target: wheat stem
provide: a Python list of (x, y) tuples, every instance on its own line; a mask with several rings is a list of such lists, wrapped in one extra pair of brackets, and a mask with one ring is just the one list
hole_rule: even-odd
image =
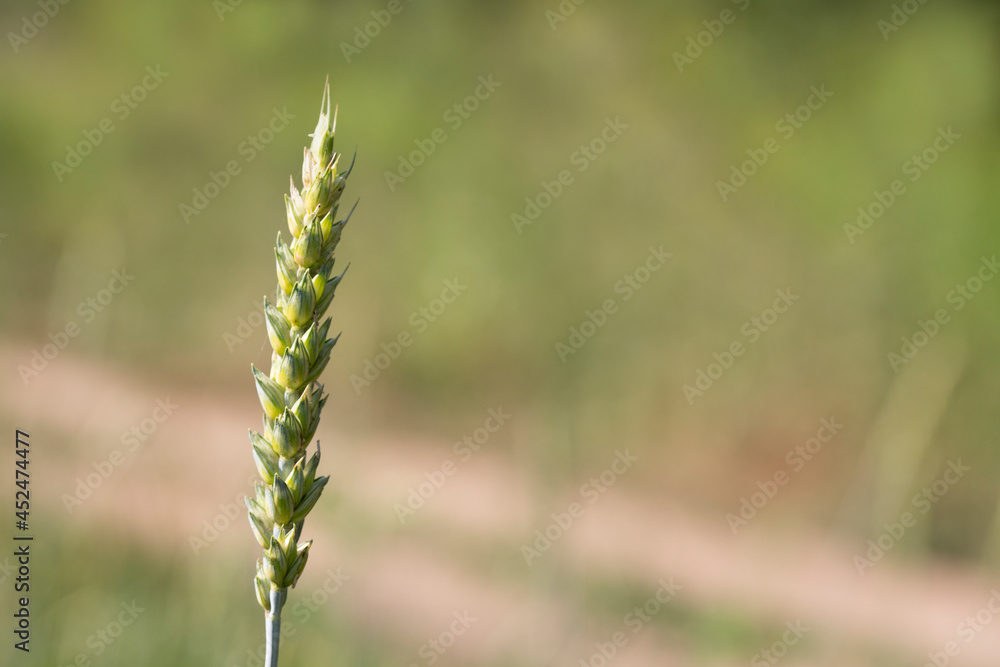
[(270, 590), (270, 604), (272, 611), (265, 613), (266, 652), (265, 661), (266, 667), (277, 667), (280, 641), (281, 612), (287, 593), (287, 589)]

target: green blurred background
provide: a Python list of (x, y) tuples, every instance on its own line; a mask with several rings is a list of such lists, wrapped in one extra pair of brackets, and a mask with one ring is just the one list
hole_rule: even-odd
[[(257, 547), (234, 505), (253, 471), (243, 430), (259, 418), (248, 364), (268, 364), (256, 303), (273, 289), (273, 235), (284, 226), (283, 194), (314, 124), (325, 76), (340, 107), (337, 148), (358, 158), (344, 201), (361, 200), (337, 254), (350, 268), (331, 311), (342, 338), (324, 377), (331, 396), (320, 432), (332, 490), (312, 525), (318, 548), (291, 602), (320, 599), (281, 649), (287, 665), (602, 665), (601, 643), (623, 628), (629, 637), (608, 665), (737, 665), (759, 660), (797, 618), (811, 629), (783, 658), (790, 665), (919, 665), (954, 639), (961, 651), (947, 664), (992, 665), (1000, 655), (995, 627), (966, 642), (956, 626), (988, 602), (1000, 562), (997, 345), (1000, 311), (989, 262), (999, 248), (998, 9), (993, 3), (597, 2), (305, 2), (37, 3), (15, 0), (0, 8), (0, 272), (4, 379), (0, 421), (33, 436), (33, 641), (30, 656), (5, 648), (4, 664), (69, 665), (81, 655), (96, 665), (249, 665), (263, 632), (250, 584)], [(639, 459), (531, 564), (522, 551), (625, 450)], [(624, 620), (671, 575), (683, 589), (634, 634)], [(453, 447), (499, 407), (512, 417), (466, 462)], [(398, 507), (449, 459), (458, 471), (403, 522)], [(565, 362), (557, 350), (609, 298), (618, 307)], [(117, 449), (125, 459), (77, 508), (64, 500)], [(180, 406), (130, 451), (123, 437), (168, 396)], [(800, 470), (789, 453), (815, 436), (824, 418), (844, 425)], [(773, 137), (778, 148), (724, 199), (718, 186)], [(480, 619), (443, 654), (425, 648), (465, 609)], [(661, 247), (672, 256), (626, 301), (620, 284)], [(400, 183), (388, 177), (439, 128), (446, 138)], [(91, 639), (134, 600), (145, 610), (111, 643)], [(904, 190), (866, 230), (848, 228), (899, 179)], [(782, 124), (816, 89), (831, 94), (790, 137)], [(958, 461), (970, 471), (936, 490), (928, 512), (913, 499)], [(231, 160), (238, 169), (195, 216), (186, 210)], [(36, 357), (71, 321), (80, 329), (50, 361)], [(768, 488), (776, 492), (735, 531), (733, 517)], [(768, 320), (776, 289), (798, 296), (788, 311)], [(377, 356), (404, 331), (414, 338), (391, 362)], [(98, 143), (69, 171), (58, 166), (79, 143)], [(101, 293), (121, 267), (134, 278), (120, 294)], [(466, 286), (454, 302), (436, 311), (446, 280)], [(539, 196), (565, 169), (573, 179), (551, 201)], [(886, 555), (859, 569), (858, 559), (882, 536)], [(547, 205), (529, 225), (517, 225), (528, 198)], [(728, 369), (710, 367), (736, 341), (744, 347)], [(907, 510), (917, 517), (901, 538), (884, 539)], [(334, 594), (319, 595), (339, 566), (350, 578)], [(718, 375), (702, 395), (684, 394), (702, 372)], [(926, 340), (915, 334), (942, 309), (947, 317)], [(609, 118), (625, 129), (605, 146), (598, 139)], [(201, 548), (196, 540), (220, 514), (222, 529)], [(903, 339), (924, 343), (906, 363), (891, 363), (909, 349)], [(3, 567), (3, 605), (12, 604), (11, 573)], [(500, 85), (472, 102), (481, 78)], [(593, 142), (601, 154), (581, 162), (580, 148)], [(289, 120), (276, 132), (263, 132), (277, 113)]]

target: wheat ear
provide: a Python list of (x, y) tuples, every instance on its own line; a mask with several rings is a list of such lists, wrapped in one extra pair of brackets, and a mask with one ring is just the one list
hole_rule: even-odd
[(338, 172), (339, 154), (333, 152), (336, 110), (331, 115), (329, 82), (327, 78), (319, 119), (310, 144), (304, 151), (301, 193), (292, 181), (290, 194), (285, 197), (288, 227), (293, 240), (285, 245), (279, 231), (275, 251), (278, 287), (273, 305), (265, 296), (264, 301), (268, 337), (273, 350), (269, 375), (251, 366), (264, 416), (262, 433), (250, 431), (253, 459), (263, 481), (257, 484), (255, 497), (246, 499), (252, 531), (265, 552), (258, 562), (254, 582), (257, 598), (266, 613), (267, 667), (277, 667), (281, 611), (289, 586), (294, 587), (305, 566), (312, 541), (299, 543), (305, 518), (317, 502), (329, 477), (316, 477), (320, 458), (319, 442), (314, 453), (307, 459), (307, 446), (315, 434), (326, 398), (318, 380), (339, 337), (328, 338), (331, 319), (321, 321), (344, 274), (333, 275), (334, 252), (350, 216), (335, 222), (339, 201), (354, 162), (346, 171)]

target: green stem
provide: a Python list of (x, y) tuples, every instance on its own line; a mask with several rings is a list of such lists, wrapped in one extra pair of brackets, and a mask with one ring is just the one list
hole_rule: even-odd
[(270, 593), (270, 603), (271, 611), (265, 613), (266, 635), (266, 656), (265, 661), (266, 667), (277, 667), (280, 638), (281, 611), (287, 594), (287, 589), (272, 589)]

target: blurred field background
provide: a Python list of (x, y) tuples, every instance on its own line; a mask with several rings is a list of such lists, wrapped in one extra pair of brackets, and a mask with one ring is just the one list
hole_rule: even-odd
[[(290, 598), (295, 636), (282, 644), (283, 665), (851, 665), (924, 665), (933, 653), (951, 665), (994, 666), (1000, 658), (1000, 620), (986, 612), (1000, 569), (998, 390), (999, 285), (986, 280), (972, 298), (954, 296), (999, 249), (998, 7), (981, 2), (893, 3), (697, 2), (582, 3), (556, 23), (557, 2), (407, 3), (360, 49), (354, 42), (386, 2), (95, 2), (67, 3), (24, 43), (0, 46), (0, 310), (2, 314), (0, 416), (11, 447), (15, 427), (32, 434), (33, 651), (16, 653), (5, 626), (4, 665), (252, 665), (264, 631), (251, 586), (256, 546), (238, 503), (253, 472), (245, 431), (260, 420), (248, 366), (269, 364), (255, 304), (274, 287), (272, 242), (284, 223), (283, 196), (314, 123), (325, 76), (340, 107), (337, 149), (359, 157), (344, 200), (361, 202), (338, 250), (338, 265), (352, 265), (330, 312), (342, 336), (324, 377), (330, 398), (319, 433), (331, 486), (305, 532), (318, 540), (305, 576)], [(529, 566), (523, 551), (625, 450), (639, 459)], [(772, 136), (780, 147), (724, 202), (716, 186)], [(556, 350), (608, 298), (619, 308), (564, 364)], [(466, 462), (452, 449), (499, 407), (512, 417)], [(896, 373), (887, 359), (943, 308), (949, 320)], [(651, 246), (673, 254), (627, 302), (614, 287), (646, 261)], [(450, 459), (456, 472), (403, 523), (397, 508)], [(628, 127), (582, 172), (573, 155), (616, 117)], [(683, 390), (738, 340), (746, 351), (691, 402)], [(862, 235), (844, 231), (897, 178), (906, 189)], [(786, 483), (735, 534), (728, 517), (784, 470)], [(816, 435), (824, 418), (844, 425), (800, 471), (785, 456)], [(401, 184), (385, 178), (438, 127), (447, 137)], [(511, 222), (565, 169), (574, 180), (526, 227)], [(70, 174), (52, 168), (106, 118), (115, 125)], [(916, 522), (860, 575), (857, 560), (909, 510)], [(402, 331), (414, 339), (368, 386), (351, 383)], [(913, 182), (904, 165), (948, 129), (960, 136)], [(787, 288), (800, 298), (752, 341), (743, 329)], [(124, 461), (70, 512), (65, 499), (117, 449)], [(181, 211), (233, 159), (241, 170), (189, 221)], [(625, 620), (672, 577), (681, 590), (636, 630)], [(913, 499), (958, 461), (970, 469), (924, 512)], [(727, 9), (733, 20), (679, 72), (675, 57)], [(775, 127), (823, 86), (832, 95), (787, 139)], [(491, 76), (500, 86), (456, 127), (445, 114)], [(71, 321), (80, 330), (36, 376), (22, 370)], [(0, 7), (3, 34), (20, 32), (39, 5), (17, 0)], [(276, 109), (295, 117), (248, 161), (245, 141), (268, 126)], [(179, 406), (131, 451), (122, 438), (149, 421), (159, 399)], [(119, 100), (147, 77), (147, 66), (169, 74), (123, 117)], [(417, 323), (450, 279), (467, 288), (423, 329)], [(442, 655), (429, 648), (463, 611), (478, 619)], [(136, 278), (98, 311), (86, 308), (122, 267)], [(109, 643), (99, 638), (133, 601), (143, 611)], [(13, 600), (11, 564), (0, 559), (5, 624)], [(628, 638), (609, 660), (600, 653), (618, 630)], [(810, 630), (792, 646), (782, 638), (797, 621)], [(979, 631), (959, 626), (979, 612)], [(894, 11), (907, 21), (885, 33)]]

